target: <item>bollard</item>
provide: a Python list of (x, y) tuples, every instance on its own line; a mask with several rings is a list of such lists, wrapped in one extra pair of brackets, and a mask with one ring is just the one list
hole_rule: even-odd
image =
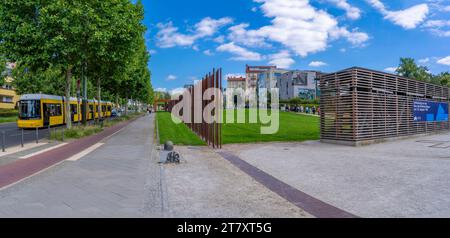
[(2, 131), (2, 152), (5, 152), (5, 142), (6, 144), (5, 139), (6, 141), (5, 137), (5, 133), (6, 135), (5, 131)]
[(24, 130), (22, 127), (21, 132), (21, 146), (23, 149), (24, 145)]
[(40, 143), (39, 142), (39, 134), (38, 130), (40, 129), (36, 128), (36, 144)]
[(64, 127), (62, 127), (62, 140), (64, 143)]
[(49, 136), (48, 134), (49, 138), (48, 138), (50, 142), (51, 140), (51, 128), (49, 123), (48, 128), (48, 132)]

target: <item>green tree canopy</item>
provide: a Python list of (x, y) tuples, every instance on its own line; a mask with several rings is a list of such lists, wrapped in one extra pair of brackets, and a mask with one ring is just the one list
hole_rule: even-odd
[(446, 86), (450, 86), (450, 72), (443, 72), (434, 76), (427, 68), (428, 67), (417, 65), (413, 58), (400, 58), (400, 62), (399, 66), (396, 71), (400, 75), (409, 78), (432, 83), (434, 84)]
[[(108, 98), (115, 97), (131, 97), (146, 103), (152, 100), (151, 75), (147, 66), (149, 58), (145, 44), (144, 37), (145, 28), (142, 23), (144, 15), (143, 5), (140, 1), (135, 4), (128, 0), (69, 0), (3, 0), (0, 4), (0, 55), (12, 62), (17, 62), (19, 66), (15, 71), (15, 85), (20, 93), (44, 93), (71, 96), (75, 94), (74, 90), (75, 80), (81, 78), (83, 72), (89, 77), (88, 92), (92, 97), (93, 87), (97, 88), (96, 98), (101, 99), (101, 92)], [(70, 107), (66, 104), (66, 122), (70, 128)], [(86, 63), (88, 67), (86, 73), (83, 69)]]
[(425, 81), (430, 82), (432, 77), (432, 76), (427, 67), (423, 66), (420, 66), (416, 64), (414, 59), (412, 58), (400, 58), (400, 64), (396, 71), (399, 75), (409, 78), (416, 79), (421, 81)]

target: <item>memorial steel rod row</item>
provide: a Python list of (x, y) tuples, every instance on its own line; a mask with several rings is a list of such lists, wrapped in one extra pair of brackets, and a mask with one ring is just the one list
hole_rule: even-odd
[[(184, 95), (192, 97), (187, 101), (189, 105), (185, 105), (185, 107), (190, 107), (192, 113), (190, 115), (190, 121), (182, 120), (186, 125), (204, 141), (210, 146), (217, 149), (222, 148), (222, 119), (223, 115), (222, 96), (222, 69), (214, 70), (210, 73), (209, 73), (201, 80), (189, 87), (186, 87), (188, 94), (183, 94), (178, 100), (171, 100), (168, 104), (167, 109), (170, 113), (174, 107), (182, 100)], [(216, 101), (214, 95), (209, 99), (203, 99), (200, 103), (198, 96), (202, 97), (208, 89), (215, 89), (220, 92), (220, 96)], [(205, 118), (201, 114), (196, 116), (202, 119), (196, 118), (194, 112), (198, 111), (196, 107), (200, 106), (203, 115), (207, 106), (214, 102), (215, 108), (210, 116), (208, 113)], [(214, 118), (213, 123), (209, 123), (204, 119), (210, 119)], [(199, 119), (202, 123), (197, 123)], [(197, 95), (198, 91), (202, 94)]]

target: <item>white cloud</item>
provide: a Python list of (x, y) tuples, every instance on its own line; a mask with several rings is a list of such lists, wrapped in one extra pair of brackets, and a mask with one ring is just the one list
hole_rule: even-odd
[(228, 38), (229, 40), (246, 46), (253, 47), (270, 47), (270, 43), (269, 45), (265, 40), (265, 37), (260, 31), (256, 30), (246, 30), (249, 26), (249, 24), (245, 23), (241, 23), (243, 24), (236, 25), (229, 28), (230, 34), (229, 32)]
[(369, 39), (367, 34), (356, 30), (350, 31), (343, 27), (339, 27), (336, 19), (325, 11), (317, 9), (310, 5), (309, 0), (253, 0), (261, 4), (260, 8), (265, 17), (272, 19), (271, 24), (255, 29), (248, 29), (249, 25), (244, 23), (234, 26), (230, 29), (229, 39), (236, 43), (248, 46), (263, 46), (267, 47), (271, 46), (267, 41), (279, 43), (286, 47), (292, 52), (305, 58), (309, 54), (324, 51), (327, 47), (329, 41), (341, 38), (345, 38), (353, 44), (360, 44)]
[(443, 8), (443, 11), (450, 12), (450, 6), (447, 6)]
[(437, 62), (438, 64), (450, 66), (450, 56), (447, 56), (447, 57), (439, 59)]
[(446, 30), (434, 29), (429, 30), (439, 36), (444, 37), (450, 37), (450, 30)]
[(344, 53), (348, 50), (346, 48), (342, 48), (339, 50), (341, 53)]
[(157, 41), (156, 43), (159, 47), (164, 48), (169, 48), (177, 46), (189, 46), (193, 44), (196, 39), (197, 38), (193, 35), (187, 35), (178, 33), (178, 28), (174, 27), (172, 22), (169, 22), (165, 24), (163, 23), (159, 23), (157, 24), (157, 28), (159, 28), (159, 32), (156, 35)]
[(389, 68), (385, 68), (384, 71), (392, 73), (395, 73), (398, 68), (396, 67), (387, 67)]
[(153, 91), (160, 92), (167, 92), (167, 89), (165, 88), (157, 88)]
[(434, 28), (436, 27), (437, 28), (448, 26), (450, 26), (450, 20), (430, 20), (426, 22), (422, 25), (425, 27)]
[(274, 65), (278, 67), (279, 68), (287, 69), (290, 68), (291, 65), (295, 63), (295, 62), (291, 57), (290, 53), (286, 50), (285, 50), (276, 54), (270, 55), (269, 58), (271, 60), (269, 63), (270, 65)]
[(358, 8), (351, 5), (346, 1), (348, 0), (326, 0), (334, 4), (339, 8), (346, 11), (346, 15), (349, 19), (356, 20), (360, 18), (361, 16), (361, 10)]
[(313, 61), (308, 65), (311, 67), (319, 67), (326, 66), (327, 64), (327, 63), (320, 61)]
[(253, 12), (256, 12), (258, 10), (256, 9), (258, 8), (255, 7), (251, 8), (252, 13)]
[(450, 20), (429, 20), (423, 24), (423, 27), (427, 29), (431, 32), (439, 36), (444, 37), (450, 37)]
[(354, 29), (351, 31), (349, 31), (345, 28), (340, 27), (342, 28), (337, 28), (330, 32), (330, 35), (333, 39), (337, 39), (342, 37), (347, 39), (350, 43), (356, 46), (364, 46), (364, 43), (368, 41), (369, 40), (369, 36), (365, 33), (361, 32), (358, 31), (358, 29)]
[(163, 23), (158, 23), (156, 28), (160, 29), (156, 35), (157, 40), (156, 44), (162, 48), (169, 48), (177, 46), (192, 46), (195, 42), (197, 40), (205, 37), (212, 36), (222, 27), (226, 25), (231, 24), (233, 20), (227, 17), (218, 19), (213, 19), (207, 16), (194, 26), (194, 30), (193, 34), (183, 34), (178, 32), (178, 28), (173, 26), (173, 22)]
[(217, 43), (223, 44), (225, 41), (225, 37), (223, 35), (219, 35), (221, 36), (216, 37), (213, 41)]
[(233, 21), (231, 18), (227, 17), (221, 18), (216, 20), (209, 17), (202, 19), (200, 22), (195, 25), (196, 30), (196, 34), (198, 37), (202, 37), (211, 36), (215, 34), (219, 28), (232, 23)]
[(383, 15), (385, 19), (389, 20), (395, 24), (400, 26), (406, 29), (414, 29), (426, 19), (429, 12), (429, 8), (427, 4), (419, 4), (403, 10), (396, 11), (392, 11), (388, 10), (383, 3), (379, 0), (366, 0)]
[(184, 93), (185, 89), (186, 88), (176, 88), (169, 91), (169, 92), (171, 96), (183, 95), (182, 94)]
[(217, 48), (217, 51), (222, 52), (228, 52), (234, 54), (235, 56), (231, 58), (232, 60), (239, 61), (259, 61), (263, 59), (263, 58), (259, 53), (251, 51), (242, 47), (238, 46), (233, 42), (230, 43), (221, 45)]
[(173, 81), (177, 79), (177, 76), (173, 75), (168, 75), (166, 79), (166, 81)]
[(208, 50), (203, 51), (204, 54), (208, 56), (210, 56), (214, 55), (212, 51), (208, 49)]
[(148, 53), (151, 55), (153, 55), (157, 53), (157, 51), (152, 49), (148, 50)]
[(428, 58), (419, 59), (418, 62), (420, 64), (425, 64), (429, 62), (430, 60), (430, 58), (426, 57)]

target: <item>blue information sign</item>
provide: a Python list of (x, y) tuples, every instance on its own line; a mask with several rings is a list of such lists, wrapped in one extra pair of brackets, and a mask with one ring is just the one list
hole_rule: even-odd
[(421, 122), (437, 122), (448, 121), (449, 119), (448, 115), (449, 107), (448, 103), (419, 100), (416, 100), (413, 107), (414, 121)]

